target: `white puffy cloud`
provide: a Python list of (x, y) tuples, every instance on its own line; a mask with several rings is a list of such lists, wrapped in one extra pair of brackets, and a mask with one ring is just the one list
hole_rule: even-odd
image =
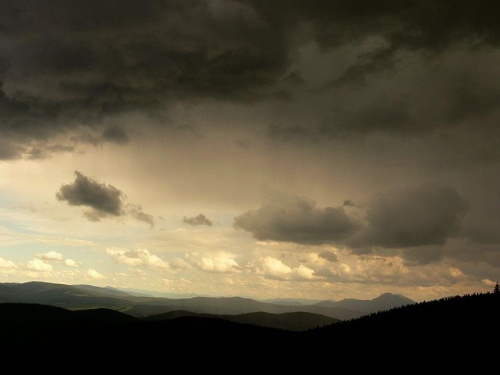
[(234, 254), (223, 252), (219, 252), (214, 254), (206, 255), (208, 254), (193, 253), (189, 253), (185, 255), (185, 261), (191, 265), (203, 271), (209, 272), (220, 273), (226, 273), (239, 272), (241, 268), (234, 258), (236, 258)]
[(179, 258), (175, 258), (169, 262), (170, 266), (170, 267), (176, 269), (186, 269), (191, 265), (184, 260), (185, 259)]
[(55, 262), (63, 264), (68, 267), (77, 267), (81, 264), (71, 259), (65, 259), (62, 253), (60, 253), (53, 251), (48, 251), (50, 252), (36, 254), (36, 259), (38, 259), (44, 262), (44, 263), (49, 262)]
[(41, 272), (49, 272), (53, 270), (53, 267), (49, 264), (38, 258), (35, 258), (30, 261), (26, 265), (29, 270)]
[(13, 262), (0, 257), (0, 272), (12, 271), (13, 270), (17, 268), (16, 264)]
[(48, 251), (50, 252), (40, 254), (36, 254), (36, 258), (37, 258), (44, 261), (53, 261), (60, 262), (64, 260), (63, 254), (53, 251)]
[(122, 264), (132, 266), (142, 266), (150, 268), (165, 269), (169, 268), (169, 264), (157, 256), (151, 253), (146, 249), (128, 250), (112, 248), (108, 248), (107, 253), (116, 264)]
[(300, 278), (307, 279), (313, 279), (314, 277), (314, 270), (310, 269), (302, 264), (301, 265), (293, 270)]
[(284, 278), (288, 275), (292, 273), (292, 268), (283, 263), (281, 260), (271, 257), (266, 257), (261, 259), (260, 264), (258, 268), (258, 272), (264, 274), (262, 275), (270, 276), (278, 278)]
[(65, 259), (64, 261), (64, 265), (70, 267), (78, 267), (79, 265), (78, 263), (71, 259)]
[(17, 267), (15, 263), (5, 259), (1, 257), (0, 258), (0, 268), (3, 269), (12, 269), (17, 268)]
[(314, 278), (315, 271), (313, 269), (309, 268), (302, 264), (297, 267), (293, 268), (287, 265), (280, 260), (272, 257), (268, 256), (260, 259), (256, 268), (256, 272), (266, 277), (281, 280), (309, 280)]
[(101, 274), (97, 271), (93, 269), (89, 269), (87, 272), (87, 275), (91, 277), (92, 279), (96, 279), (96, 280), (105, 278), (104, 275)]

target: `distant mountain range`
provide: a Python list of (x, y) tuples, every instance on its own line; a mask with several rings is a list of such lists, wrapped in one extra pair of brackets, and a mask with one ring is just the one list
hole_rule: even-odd
[(315, 304), (315, 306), (328, 307), (337, 307), (349, 309), (366, 313), (372, 313), (380, 311), (389, 310), (389, 309), (415, 303), (416, 302), (407, 297), (397, 294), (385, 293), (371, 300), (345, 299), (338, 301), (323, 301)]
[[(33, 303), (44, 304), (71, 309), (85, 309), (108, 308), (123, 312), (136, 317), (143, 317), (167, 313), (179, 310), (197, 314), (226, 315), (237, 315), (255, 313), (282, 314), (287, 313), (303, 313), (314, 314), (324, 316), (310, 321), (323, 321), (329, 324), (332, 320), (325, 320), (326, 317), (342, 320), (351, 319), (370, 313), (389, 309), (414, 302), (401, 295), (384, 294), (372, 300), (359, 300), (349, 299), (336, 302), (332, 301), (324, 301), (307, 305), (302, 301), (295, 304), (291, 301), (283, 301), (277, 300), (273, 303), (238, 297), (199, 297), (175, 299), (161, 298), (133, 295), (124, 291), (108, 287), (104, 288), (87, 285), (71, 285), (37, 282), (29, 282), (24, 284), (10, 283), (0, 283), (0, 302), (19, 303)], [(252, 319), (254, 325), (258, 319), (248, 317), (238, 319)], [(307, 328), (315, 323), (306, 324)]]

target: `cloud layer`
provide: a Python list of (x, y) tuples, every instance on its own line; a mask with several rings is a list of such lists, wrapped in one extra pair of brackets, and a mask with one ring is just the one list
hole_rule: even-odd
[[(326, 51), (365, 43), (372, 47), (358, 53), (351, 65), (329, 83), (330, 88), (355, 83), (366, 83), (367, 76), (395, 69), (408, 53), (417, 53), (431, 60), (454, 48), (471, 49), (498, 47), (500, 31), (494, 16), (498, 11), (498, 3), (490, 1), (450, 3), (446, 1), (399, 3), (387, 0), (373, 5), (359, 4), (344, 0), (287, 2), (275, 1), (271, 4), (259, 0), (221, 1), (191, 0), (138, 3), (131, 0), (90, 1), (84, 9), (77, 0), (32, 0), (28, 1), (3, 1), (0, 8), (2, 37), (0, 52), (0, 133), (5, 144), (0, 148), (0, 159), (14, 159), (26, 155), (42, 155), (35, 150), (43, 148), (47, 154), (69, 147), (50, 140), (70, 132), (74, 139), (95, 144), (102, 142), (127, 143), (130, 137), (125, 129), (115, 123), (118, 117), (138, 113), (154, 119), (166, 119), (165, 110), (177, 101), (211, 99), (249, 102), (265, 98), (291, 98), (291, 88), (304, 83), (300, 73), (294, 70), (294, 58), (304, 45), (315, 44)], [(393, 103), (383, 101), (373, 104), (361, 112), (342, 109), (334, 114), (342, 121), (319, 128), (325, 134), (364, 131), (375, 128), (381, 130), (420, 128), (425, 122), (416, 122), (404, 99), (391, 112), (384, 109)], [(477, 92), (463, 79), (464, 90), (456, 90), (453, 113), (465, 115), (472, 110), (488, 110), (498, 99), (498, 90)], [(274, 128), (302, 134), (307, 129), (298, 125)]]

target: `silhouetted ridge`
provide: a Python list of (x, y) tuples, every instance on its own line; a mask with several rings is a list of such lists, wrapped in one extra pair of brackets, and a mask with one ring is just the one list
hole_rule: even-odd
[(160, 321), (180, 318), (181, 317), (192, 317), (220, 319), (243, 324), (250, 324), (258, 326), (295, 331), (301, 331), (324, 326), (338, 322), (338, 320), (321, 315), (303, 312), (294, 312), (278, 314), (274, 314), (262, 312), (258, 312), (238, 315), (219, 315), (195, 313), (188, 311), (178, 310), (145, 318), (146, 321)]
[(102, 322), (114, 324), (118, 324), (130, 322), (137, 322), (139, 319), (124, 313), (119, 312), (115, 310), (108, 309), (102, 308), (96, 308), (98, 309), (79, 310), (74, 313)]

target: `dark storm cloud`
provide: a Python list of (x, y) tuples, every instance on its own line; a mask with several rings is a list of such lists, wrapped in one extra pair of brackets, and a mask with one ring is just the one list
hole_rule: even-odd
[(319, 257), (327, 260), (330, 262), (338, 262), (338, 259), (336, 254), (330, 251), (324, 251), (318, 254)]
[(411, 266), (428, 264), (439, 261), (443, 259), (444, 252), (442, 246), (422, 246), (420, 247), (410, 248), (402, 250), (397, 254), (404, 259), (406, 265)]
[[(173, 100), (208, 98), (231, 100), (254, 100), (266, 95), (267, 89), (282, 78), (288, 63), (288, 44), (283, 34), (258, 17), (253, 9), (240, 3), (196, 0), (179, 0), (142, 2), (117, 0), (92, 0), (84, 3), (74, 0), (22, 1), (3, 1), (0, 6), (0, 117), (0, 130), (3, 136), (22, 141), (46, 138), (77, 126), (102, 127), (102, 118), (134, 112), (152, 116), (162, 111)], [(104, 139), (123, 142), (126, 137), (110, 130), (103, 132)]]
[[(347, 246), (355, 255), (367, 254), (376, 250), (383, 254), (398, 254), (411, 264), (427, 264), (441, 259), (443, 255), (442, 247), (450, 238), (459, 237), (463, 219), (468, 209), (468, 204), (455, 190), (448, 187), (432, 186), (420, 186), (418, 187), (395, 190), (382, 195), (367, 204), (364, 219), (360, 220), (348, 215), (343, 208), (320, 208), (312, 201), (306, 199), (275, 194), (271, 197), (257, 210), (249, 211), (235, 218), (235, 227), (250, 232), (257, 240), (271, 240), (313, 245), (328, 244)], [(318, 255), (330, 261), (336, 261), (335, 253), (323, 252)]]
[(299, 141), (309, 140), (316, 141), (317, 139), (316, 135), (314, 130), (304, 126), (300, 125), (277, 126), (277, 125), (272, 124), (269, 126), (268, 133), (269, 137), (282, 141), (286, 142), (291, 141)]
[(83, 206), (91, 209), (83, 213), (90, 221), (98, 221), (107, 217), (118, 217), (126, 215), (130, 215), (137, 220), (142, 221), (154, 226), (154, 219), (151, 215), (144, 213), (141, 206), (132, 204), (124, 204), (124, 195), (122, 191), (109, 184), (102, 183), (84, 175), (81, 172), (75, 171), (76, 178), (74, 182), (70, 184), (63, 184), (56, 194), (56, 198), (60, 201), (63, 201), (72, 206)]
[(85, 206), (91, 208), (95, 212), (90, 216), (96, 220), (101, 217), (110, 216), (121, 216), (123, 213), (123, 193), (112, 185), (101, 183), (91, 178), (84, 176), (81, 172), (75, 171), (76, 178), (74, 182), (70, 184), (63, 184), (56, 195), (57, 200), (64, 201), (73, 206)]
[(357, 228), (357, 223), (347, 215), (343, 208), (326, 207), (322, 208), (318, 207), (315, 202), (304, 198), (274, 194), (263, 203), (259, 209), (248, 211), (239, 216), (235, 217), (234, 227), (250, 232), (257, 240), (272, 240), (316, 245), (335, 242), (345, 238), (354, 232)]
[(204, 214), (200, 213), (199, 215), (190, 217), (184, 217), (183, 220), (184, 223), (194, 226), (203, 225), (208, 226), (212, 226), (213, 222), (207, 218)]
[(325, 48), (332, 48), (351, 43), (363, 41), (371, 37), (381, 38), (386, 44), (377, 50), (360, 56), (359, 61), (348, 70), (341, 80), (349, 76), (356, 81), (366, 73), (391, 67), (398, 51), (405, 50), (421, 50), (436, 54), (453, 45), (467, 46), (498, 45), (500, 38), (500, 29), (496, 15), (500, 10), (500, 5), (495, 0), (487, 0), (472, 2), (464, 0), (450, 2), (445, 0), (437, 1), (404, 1), (385, 0), (374, 2), (368, 2), (360, 0), (319, 0), (291, 2), (284, 0), (270, 2), (263, 0), (242, 0), (247, 4), (252, 5), (263, 18), (273, 22), (277, 28), (293, 30), (299, 22), (309, 26), (314, 39)]
[(50, 157), (53, 153), (67, 152), (71, 152), (75, 150), (75, 146), (57, 144), (53, 145), (43, 144), (37, 144), (29, 150), (27, 154), (28, 158), (33, 160), (40, 159), (44, 159)]
[[(170, 103), (177, 100), (217, 99), (251, 101), (276, 95), (290, 97), (290, 91), (282, 86), (301, 86), (305, 80), (297, 70), (290, 71), (297, 47), (314, 41), (326, 50), (376, 39), (380, 45), (372, 51), (360, 54), (355, 62), (336, 82), (363, 81), (366, 75), (397, 66), (402, 51), (421, 53), (428, 57), (437, 56), (447, 49), (497, 46), (500, 39), (500, 27), (496, 17), (499, 6), (496, 1), (352, 1), (352, 0), (283, 1), (240, 0), (242, 1), (168, 0), (169, 1), (91, 0), (83, 2), (75, 0), (3, 0), (0, 6), (0, 133), (3, 138), (23, 143), (37, 139), (39, 143), (57, 134), (74, 131), (75, 127), (92, 127), (102, 131), (104, 119), (122, 114), (140, 113), (150, 118), (163, 118), (161, 114)], [(365, 122), (359, 121), (353, 113), (340, 114), (340, 132), (353, 125), (363, 130), (371, 120), (388, 129), (412, 126), (413, 118), (405, 111), (379, 112), (373, 109), (363, 114)], [(486, 107), (497, 96), (496, 90), (486, 101), (481, 96), (475, 96), (472, 105), (466, 94), (456, 98), (455, 112), (472, 111), (458, 104), (466, 100), (473, 109), (475, 97), (480, 99), (478, 107)], [(104, 139), (123, 143), (127, 139), (117, 133), (103, 133)], [(2, 159), (19, 157), (19, 152), (2, 152)], [(293, 135), (302, 135), (302, 129), (292, 125), (289, 130)]]
[(468, 205), (464, 199), (453, 189), (446, 187), (423, 186), (415, 188), (396, 190), (386, 194), (371, 202), (367, 208), (366, 226), (357, 238), (353, 239), (351, 245), (356, 247), (360, 245), (379, 246), (386, 248), (408, 248), (429, 245), (442, 245), (446, 243), (447, 239), (458, 235), (461, 228), (461, 223), (466, 213)]
[(18, 159), (22, 157), (24, 150), (23, 148), (14, 142), (9, 140), (4, 139), (0, 139), (0, 160), (7, 160)]
[(114, 126), (110, 126), (103, 131), (102, 136), (103, 140), (113, 143), (120, 144), (124, 144), (128, 143), (129, 139), (129, 138), (126, 132), (122, 127)]

